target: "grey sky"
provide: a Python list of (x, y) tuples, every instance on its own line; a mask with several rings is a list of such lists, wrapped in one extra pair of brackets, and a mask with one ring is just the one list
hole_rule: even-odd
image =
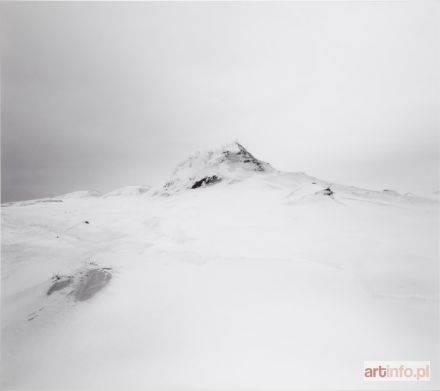
[(439, 2), (207, 3), (1, 3), (2, 67), (1, 71), (2, 147), (2, 201), (49, 196), (82, 189), (105, 191), (131, 184), (154, 184), (166, 180), (177, 163), (198, 149), (213, 148), (237, 138), (255, 155), (285, 171), (305, 171), (312, 175), (346, 184), (424, 193), (438, 190), (440, 107)]

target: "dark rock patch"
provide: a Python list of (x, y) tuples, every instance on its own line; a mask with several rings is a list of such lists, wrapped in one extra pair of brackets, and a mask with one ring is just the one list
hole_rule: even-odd
[(324, 189), (322, 192), (323, 195), (331, 196), (335, 193), (330, 189), (332, 188), (327, 187), (329, 188)]
[(211, 176), (208, 176), (201, 179), (195, 182), (194, 183), (191, 188), (191, 189), (195, 189), (200, 187), (204, 185), (208, 185), (220, 182), (221, 180), (222, 179), (215, 175)]
[(252, 167), (256, 171), (265, 171), (265, 169), (262, 162), (256, 158), (245, 148), (240, 144), (237, 141), (236, 144), (239, 150), (238, 152), (226, 151), (223, 152), (225, 159), (232, 161), (240, 162), (245, 163)]
[(113, 275), (109, 272), (110, 268), (106, 268), (104, 269), (92, 269), (87, 271), (81, 278), (77, 286), (74, 291), (74, 295), (76, 300), (80, 301), (84, 301), (91, 298), (98, 292), (106, 286), (111, 279)]
[(90, 222), (86, 220), (86, 221), (83, 222), (86, 224), (90, 224)]
[(56, 275), (53, 279), (53, 281), (55, 281), (51, 286), (47, 292), (47, 295), (50, 295), (55, 292), (63, 289), (70, 285), (72, 281), (72, 277), (68, 276), (69, 277), (62, 277), (58, 275)]
[(163, 190), (168, 190), (174, 186), (175, 184), (175, 182), (173, 181), (169, 181), (165, 183), (163, 187), (165, 189)]

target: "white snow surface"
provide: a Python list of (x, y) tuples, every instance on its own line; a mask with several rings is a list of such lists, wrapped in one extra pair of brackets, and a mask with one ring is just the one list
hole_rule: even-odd
[(102, 194), (94, 190), (80, 190), (82, 191), (77, 191), (65, 194), (58, 197), (56, 198), (67, 199), (87, 198), (90, 197), (98, 197)]
[[(198, 389), (361, 389), (437, 389), (439, 372), (438, 273), (439, 202), (433, 200), (332, 184), (300, 173), (283, 173), (262, 162), (263, 171), (238, 154), (224, 160), (225, 148), (213, 153), (198, 154), (179, 166), (169, 184), (152, 192), (117, 192), (118, 197), (62, 197), (62, 202), (15, 203), (2, 207), (2, 353), (3, 388), (10, 389)], [(431, 360), (431, 383), (364, 383), (363, 360)], [(91, 264), (111, 268), (113, 279), (90, 300), (77, 302), (63, 290), (47, 295), (54, 274), (67, 276), (89, 268)], [(193, 182), (214, 174), (223, 180), (191, 190)]]
[(149, 191), (152, 188), (149, 186), (126, 186), (109, 192), (103, 195), (103, 197), (108, 197), (127, 196), (134, 196), (143, 194)]

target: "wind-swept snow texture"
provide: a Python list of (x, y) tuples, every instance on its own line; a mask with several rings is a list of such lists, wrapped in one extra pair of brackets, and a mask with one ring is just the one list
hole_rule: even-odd
[[(63, 202), (39, 202), (11, 203), (2, 208), (2, 353), (3, 387), (9, 389), (218, 389), (298, 389), (321, 388), (439, 389), (438, 265), (439, 202), (410, 195), (400, 195), (392, 191), (378, 192), (333, 184), (301, 173), (282, 173), (253, 156), (238, 144), (212, 152), (197, 154), (179, 166), (169, 182), (150, 191), (132, 188), (102, 196), (92, 192), (54, 198)], [(363, 360), (431, 360), (431, 383), (363, 383)], [(76, 296), (92, 273), (93, 296)]]

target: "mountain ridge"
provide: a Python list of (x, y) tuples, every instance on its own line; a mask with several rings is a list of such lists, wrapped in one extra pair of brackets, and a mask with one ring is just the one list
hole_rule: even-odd
[(289, 190), (289, 177), (292, 184), (290, 191), (294, 192), (300, 182), (304, 192), (304, 185), (308, 186), (312, 192), (324, 195), (333, 196), (335, 192), (351, 193), (357, 196), (379, 198), (383, 196), (386, 200), (405, 201), (410, 201), (418, 200), (426, 202), (438, 202), (438, 199), (418, 195), (410, 193), (401, 194), (394, 190), (386, 189), (382, 191), (335, 183), (314, 177), (302, 172), (286, 172), (275, 169), (272, 165), (257, 158), (238, 141), (222, 145), (220, 148), (196, 152), (178, 164), (173, 171), (169, 180), (164, 183), (153, 186), (126, 186), (102, 194), (94, 190), (84, 190), (51, 197), (21, 201), (13, 201), (1, 204), (4, 206), (10, 206), (14, 205), (23, 206), (40, 203), (62, 202), (71, 199), (91, 198), (102, 199), (112, 197), (135, 196), (168, 196), (188, 190), (193, 190), (220, 184), (235, 184), (254, 177), (266, 177), (275, 181), (277, 176), (286, 183), (287, 190)]

